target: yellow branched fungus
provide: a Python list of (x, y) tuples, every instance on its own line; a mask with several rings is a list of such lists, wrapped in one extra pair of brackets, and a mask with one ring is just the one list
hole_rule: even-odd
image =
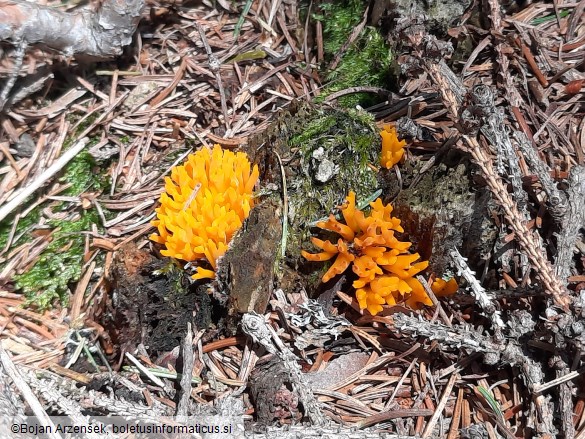
[(400, 162), (404, 154), (404, 146), (406, 145), (406, 141), (398, 139), (395, 127), (387, 125), (381, 132), (382, 142), (382, 151), (380, 161), (382, 166), (388, 169), (392, 168), (396, 164)]
[(437, 297), (442, 297), (452, 295), (456, 293), (459, 287), (459, 286), (455, 278), (451, 278), (448, 282), (441, 278), (436, 278), (431, 286), (432, 290)]
[(392, 305), (403, 300), (411, 308), (419, 308), (421, 304), (431, 306), (432, 302), (421, 284), (414, 276), (428, 267), (428, 261), (417, 261), (420, 257), (418, 253), (408, 253), (411, 243), (399, 241), (395, 236), (396, 232), (404, 232), (399, 219), (392, 217), (392, 205), (384, 205), (380, 199), (370, 203), (372, 213), (367, 217), (355, 205), (355, 194), (352, 190), (340, 210), (346, 224), (341, 223), (331, 214), (328, 220), (316, 223), (319, 228), (335, 232), (341, 236), (336, 244), (313, 237), (312, 241), (314, 245), (323, 251), (314, 255), (302, 250), (303, 257), (311, 261), (325, 261), (335, 257), (335, 261), (322, 277), (323, 282), (327, 282), (335, 276), (344, 272), (351, 264), (353, 272), (359, 277), (353, 282), (360, 309), (367, 309), (373, 316), (383, 310), (382, 304)]
[(214, 278), (218, 259), (227, 251), (228, 243), (247, 217), (253, 205), (252, 191), (259, 175), (257, 166), (252, 167), (245, 153), (223, 150), (218, 144), (211, 149), (204, 148), (190, 155), (185, 163), (172, 169), (170, 177), (165, 177), (165, 190), (160, 199), (160, 207), (156, 209), (157, 218), (151, 222), (158, 229), (158, 234), (152, 234), (149, 239), (166, 246), (160, 254), (189, 262), (206, 259), (213, 270), (198, 267), (193, 279)]

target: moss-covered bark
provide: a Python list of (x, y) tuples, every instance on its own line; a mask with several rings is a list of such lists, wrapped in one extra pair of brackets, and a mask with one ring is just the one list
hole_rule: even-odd
[[(328, 215), (343, 202), (350, 190), (356, 191), (358, 200), (370, 199), (378, 187), (376, 173), (370, 165), (379, 162), (380, 138), (372, 117), (367, 113), (355, 110), (341, 110), (325, 106), (314, 106), (302, 104), (281, 115), (275, 123), (264, 133), (251, 141), (248, 150), (252, 160), (260, 164), (263, 187), (277, 184), (279, 194), (283, 194), (282, 171), (286, 174), (286, 199), (288, 210), (287, 220), (288, 230), (286, 249), (287, 258), (297, 259), (302, 247), (307, 244), (311, 225)], [(277, 154), (284, 167), (279, 166)]]
[(405, 238), (413, 243), (413, 248), (417, 249), (423, 259), (430, 260), (430, 268), (439, 275), (443, 275), (449, 265), (450, 257), (448, 251), (453, 248), (459, 249), (464, 256), (471, 258), (471, 265), (475, 266), (488, 255), (492, 248), (496, 232), (489, 218), (489, 195), (483, 190), (473, 190), (471, 165), (465, 158), (455, 151), (450, 158), (446, 158), (430, 169), (419, 179), (413, 180), (424, 163), (406, 167), (403, 173), (405, 186), (394, 201), (394, 213), (401, 221), (406, 233)]
[[(220, 262), (215, 293), (236, 296), (231, 302), (236, 311), (242, 312), (242, 304), (246, 307), (260, 303), (266, 305), (273, 289), (275, 274), (277, 285), (290, 292), (302, 285), (316, 286), (320, 281), (320, 271), (311, 268), (326, 269), (308, 263), (300, 257), (301, 248), (310, 248), (311, 225), (335, 211), (336, 207), (342, 203), (350, 190), (356, 191), (359, 200), (366, 200), (376, 194), (378, 185), (375, 171), (370, 165), (379, 161), (380, 137), (371, 115), (361, 111), (336, 109), (326, 106), (314, 106), (305, 103), (292, 105), (289, 110), (278, 117), (268, 130), (251, 140), (246, 150), (251, 160), (259, 165), (262, 191), (260, 204), (255, 208), (262, 212), (263, 221), (248, 221)], [(257, 290), (253, 298), (247, 296)], [(242, 285), (234, 284), (238, 278)], [(261, 258), (257, 255), (269, 255)], [(255, 218), (253, 211), (250, 218)]]

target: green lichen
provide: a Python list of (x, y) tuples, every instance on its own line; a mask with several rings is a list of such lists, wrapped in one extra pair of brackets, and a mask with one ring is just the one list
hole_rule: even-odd
[[(337, 66), (334, 70), (324, 73), (327, 83), (318, 99), (319, 102), (331, 94), (350, 87), (363, 86), (376, 86), (388, 89), (391, 81), (390, 68), (393, 56), (378, 29), (366, 26), (359, 36), (346, 50)], [(338, 2), (326, 3), (319, 6), (319, 13), (313, 15), (313, 18), (322, 22), (325, 57), (328, 64), (337, 55), (363, 17), (367, 2), (356, 0), (347, 0)], [(375, 103), (376, 96), (371, 94), (359, 93), (341, 97), (337, 102), (342, 106), (349, 108), (359, 105), (368, 106)]]

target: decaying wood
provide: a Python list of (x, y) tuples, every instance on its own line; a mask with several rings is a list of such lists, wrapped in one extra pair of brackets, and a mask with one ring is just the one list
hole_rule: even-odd
[(303, 404), (305, 410), (305, 414), (311, 421), (315, 425), (324, 425), (326, 420), (321, 411), (321, 409), (312, 391), (306, 383), (295, 356), (282, 342), (271, 327), (267, 325), (262, 316), (255, 313), (247, 313), (242, 318), (242, 328), (254, 341), (262, 346), (269, 352), (278, 356), (285, 364), (290, 373), (291, 383)]
[(71, 13), (64, 12), (48, 7), (25, 1), (13, 0), (1, 0), (0, 5), (0, 40), (16, 42), (25, 42), (30, 45), (39, 43), (58, 51), (68, 56), (79, 54), (102, 58), (112, 57), (121, 54), (124, 47), (131, 43), (144, 4), (143, 0), (118, 1), (108, 0), (101, 2), (100, 7), (94, 12), (87, 10)]

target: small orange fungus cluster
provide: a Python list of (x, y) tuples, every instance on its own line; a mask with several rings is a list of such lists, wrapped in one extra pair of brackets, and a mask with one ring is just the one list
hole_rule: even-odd
[(395, 127), (391, 126), (385, 126), (381, 132), (382, 142), (382, 151), (380, 161), (382, 166), (388, 169), (392, 168), (396, 164), (400, 162), (404, 154), (404, 146), (406, 145), (406, 141), (398, 139)]
[(198, 267), (193, 279), (214, 278), (217, 265), (217, 261), (227, 250), (229, 242), (248, 216), (253, 204), (253, 189), (259, 175), (257, 166), (252, 167), (246, 155), (222, 149), (218, 144), (211, 149), (204, 148), (190, 155), (185, 163), (172, 169), (170, 177), (165, 177), (165, 190), (160, 199), (160, 207), (156, 209), (157, 217), (152, 223), (158, 230), (158, 234), (151, 235), (150, 239), (165, 246), (161, 251), (163, 255), (189, 262), (206, 259), (214, 270)]
[(457, 292), (459, 286), (455, 278), (451, 278), (448, 282), (441, 278), (436, 278), (432, 284), (431, 287), (435, 295), (440, 297), (452, 295)]
[(302, 250), (302, 256), (311, 261), (323, 261), (335, 258), (334, 262), (322, 278), (323, 282), (327, 282), (335, 276), (344, 272), (351, 264), (353, 272), (359, 277), (353, 283), (360, 309), (367, 309), (373, 316), (383, 310), (382, 304), (392, 305), (402, 301), (412, 308), (420, 308), (421, 304), (428, 305), (433, 304), (420, 282), (414, 277), (428, 266), (428, 261), (415, 262), (420, 259), (419, 253), (409, 253), (411, 242), (401, 242), (396, 238), (395, 233), (404, 231), (400, 224), (400, 220), (391, 216), (392, 206), (383, 204), (380, 198), (370, 204), (372, 213), (367, 217), (355, 205), (355, 193), (351, 191), (340, 211), (346, 223), (344, 224), (331, 215), (328, 220), (317, 223), (318, 228), (335, 232), (341, 236), (336, 244), (313, 237), (311, 242), (323, 251), (314, 255)]

